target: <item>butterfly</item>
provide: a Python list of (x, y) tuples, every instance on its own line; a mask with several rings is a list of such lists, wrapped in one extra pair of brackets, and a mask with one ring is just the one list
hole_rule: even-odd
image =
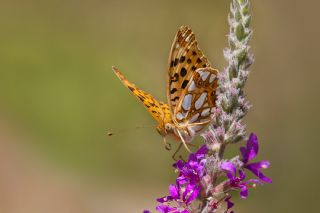
[(171, 48), (168, 62), (167, 81), (167, 103), (161, 102), (157, 100), (148, 93), (140, 89), (126, 79), (122, 73), (116, 67), (112, 67), (114, 72), (125, 86), (140, 100), (158, 124), (156, 128), (160, 135), (163, 136), (166, 145), (166, 136), (172, 136), (182, 143), (190, 153), (187, 144), (191, 142), (196, 135), (197, 135), (211, 122), (214, 109), (216, 105), (218, 82), (218, 70), (211, 67), (208, 60), (198, 46), (198, 43), (193, 32), (189, 27), (181, 26), (175, 37)]

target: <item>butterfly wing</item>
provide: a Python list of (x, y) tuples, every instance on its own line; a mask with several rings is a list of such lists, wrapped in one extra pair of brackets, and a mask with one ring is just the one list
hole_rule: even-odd
[(133, 95), (139, 99), (141, 101), (148, 111), (158, 123), (164, 122), (163, 121), (163, 119), (167, 116), (168, 110), (168, 105), (158, 101), (148, 93), (147, 93), (142, 90), (138, 88), (133, 84), (128, 81), (124, 76), (116, 67), (112, 67), (112, 68), (114, 72), (125, 86), (131, 91)]
[(212, 120), (211, 116), (216, 105), (216, 95), (218, 84), (218, 77), (217, 79), (218, 71), (210, 67), (205, 68), (200, 68), (195, 71), (190, 79), (189, 83), (183, 91), (177, 105), (174, 109), (173, 116), (173, 120), (177, 127), (182, 131), (186, 141), (191, 141), (194, 136), (198, 133)]
[(211, 120), (211, 115), (215, 106), (216, 92), (218, 84), (217, 76), (218, 72), (216, 69), (211, 68), (208, 60), (198, 46), (198, 43), (192, 30), (186, 26), (182, 26), (177, 33), (173, 42), (169, 58), (168, 81), (167, 98), (172, 114), (172, 119), (182, 140), (191, 141), (195, 135), (203, 129)]
[(170, 51), (169, 60), (168, 78), (167, 95), (168, 103), (170, 107), (172, 112), (177, 105), (181, 96), (182, 92), (187, 86), (193, 74), (197, 69), (205, 67), (211, 67), (207, 59), (199, 48), (198, 43), (192, 30), (185, 26), (181, 26), (176, 35)]

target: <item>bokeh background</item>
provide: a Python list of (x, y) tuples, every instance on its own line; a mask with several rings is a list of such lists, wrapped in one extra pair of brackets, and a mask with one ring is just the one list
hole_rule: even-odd
[[(140, 212), (144, 209), (155, 210), (155, 198), (166, 195), (168, 184), (174, 181), (175, 175), (171, 167), (171, 153), (164, 150), (161, 138), (153, 128), (135, 128), (141, 126), (155, 126), (154, 122), (145, 110), (112, 73), (111, 66), (116, 64), (129, 79), (161, 100), (165, 100), (165, 75), (168, 55), (174, 35), (180, 25), (189, 25), (196, 34), (201, 48), (216, 68), (223, 69), (226, 65), (222, 54), (228, 32), (227, 17), (230, 1), (222, 0), (177, 1), (119, 0), (110, 1), (94, 0), (0, 0), (0, 212), (7, 213), (97, 213)], [(298, 1), (282, 0), (252, 1), (254, 36), (252, 40), (252, 50), (256, 58), (246, 90), (253, 107), (246, 119), (248, 131), (257, 133), (261, 142), (260, 159), (269, 159), (273, 166), (265, 173), (274, 179), (274, 183), (250, 191), (250, 197), (246, 201), (236, 197), (236, 212), (316, 212), (318, 208), (320, 167), (319, 160), (320, 141), (318, 136), (320, 116), (318, 112), (319, 102), (319, 38), (320, 34), (318, 10), (320, 3), (315, 0)], [(116, 132), (112, 138), (105, 135), (108, 129)]]

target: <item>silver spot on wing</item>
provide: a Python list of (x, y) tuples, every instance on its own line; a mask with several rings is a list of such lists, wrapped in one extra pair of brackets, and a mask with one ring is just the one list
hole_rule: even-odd
[(197, 110), (200, 109), (204, 102), (207, 95), (207, 93), (205, 92), (201, 94), (201, 95), (195, 103), (195, 107)]
[(206, 108), (208, 109), (203, 110), (201, 114), (202, 117), (207, 117), (210, 113), (210, 108)]
[(216, 75), (215, 74), (211, 74), (209, 81), (209, 83), (212, 83), (216, 77)]
[(179, 120), (181, 120), (185, 118), (186, 118), (187, 113), (186, 115), (186, 113), (182, 113), (180, 112), (176, 114), (176, 118)]
[(184, 110), (189, 110), (191, 106), (192, 96), (191, 94), (187, 94), (184, 98), (182, 104), (182, 106)]
[(194, 81), (192, 81), (188, 89), (189, 92), (195, 90), (196, 89), (196, 85), (195, 85)]
[(189, 121), (189, 123), (193, 123), (198, 119), (200, 114), (198, 113), (196, 113)]
[(194, 133), (199, 131), (204, 127), (200, 125), (196, 125), (194, 126), (188, 126), (188, 129), (189, 131)]
[(205, 72), (201, 75), (200, 73), (200, 75), (203, 81), (205, 81), (209, 75), (211, 73), (207, 72)]

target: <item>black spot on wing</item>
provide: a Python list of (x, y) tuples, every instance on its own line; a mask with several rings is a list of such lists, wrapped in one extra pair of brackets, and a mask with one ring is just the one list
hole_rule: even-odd
[(129, 86), (128, 85), (128, 89), (132, 91), (132, 93), (135, 89), (133, 87)]
[(179, 62), (182, 63), (185, 61), (185, 56), (181, 56)]
[(189, 81), (188, 80), (184, 80), (181, 86), (182, 90), (183, 88), (184, 90), (187, 85)]
[(180, 73), (180, 74), (183, 78), (187, 73), (187, 70), (183, 67), (182, 66)]
[(176, 66), (178, 63), (178, 58), (176, 58), (174, 62), (174, 66)]
[(178, 89), (174, 88), (169, 92), (172, 94), (174, 94), (177, 90)]
[(145, 99), (146, 98), (140, 95), (138, 95), (138, 97), (143, 103)]
[(174, 97), (176, 98), (171, 99), (171, 101), (175, 101), (179, 100), (179, 97)]
[(177, 82), (179, 78), (179, 77), (178, 73), (175, 73), (173, 77), (172, 76), (170, 80), (172, 84), (172, 82)]

